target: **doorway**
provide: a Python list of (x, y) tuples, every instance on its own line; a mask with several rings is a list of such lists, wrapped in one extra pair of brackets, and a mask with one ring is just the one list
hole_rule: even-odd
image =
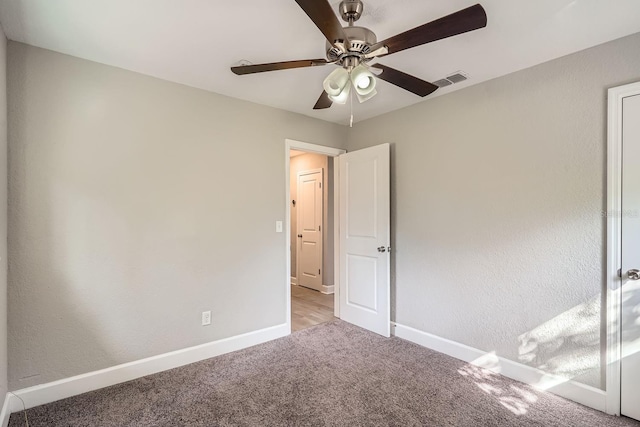
[(337, 314), (335, 308), (335, 262), (334, 217), (335, 213), (334, 192), (334, 157), (344, 151), (292, 141), (288, 141), (288, 165), (289, 184), (287, 189), (289, 204), (288, 212), (289, 218), (290, 265), (288, 269), (291, 277), (289, 288), (291, 330), (295, 332), (319, 324), (333, 320)]
[[(292, 267), (291, 256), (295, 243), (290, 242), (294, 235), (297, 240), (299, 225), (292, 231), (291, 223), (292, 219), (291, 207), (293, 203), (291, 187), (291, 149), (333, 157), (333, 173), (327, 174), (333, 177), (333, 197), (329, 196), (328, 200), (334, 206), (327, 209), (333, 213), (334, 222), (333, 233), (329, 229), (328, 234), (333, 236), (333, 245), (329, 245), (334, 255), (325, 256), (323, 264), (333, 258), (333, 285), (324, 284), (326, 293), (334, 290), (333, 311), (335, 317), (385, 336), (390, 337), (390, 144), (382, 144), (346, 153), (344, 150), (287, 140), (285, 144), (286, 208), (286, 272), (290, 272)], [(291, 331), (292, 310), (291, 287), (298, 286), (296, 276), (296, 284), (292, 285), (290, 280), (286, 280), (286, 320)], [(323, 242), (325, 251), (328, 244)], [(300, 268), (295, 275), (300, 276)]]

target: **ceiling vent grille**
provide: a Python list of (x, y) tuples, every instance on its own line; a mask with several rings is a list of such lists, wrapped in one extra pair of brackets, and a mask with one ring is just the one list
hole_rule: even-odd
[(457, 72), (445, 78), (448, 80), (452, 82), (453, 83), (458, 83), (464, 81), (468, 79), (466, 75), (462, 74), (461, 72)]
[(433, 82), (436, 86), (440, 87), (444, 87), (464, 81), (468, 79), (468, 75), (462, 71), (458, 71), (445, 78)]
[(453, 84), (452, 82), (446, 79), (441, 79), (434, 82), (432, 83), (439, 87), (443, 87), (448, 86)]

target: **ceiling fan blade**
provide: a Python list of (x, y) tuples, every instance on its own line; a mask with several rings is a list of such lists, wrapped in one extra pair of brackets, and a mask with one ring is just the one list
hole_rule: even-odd
[(382, 70), (382, 73), (377, 75), (377, 77), (392, 84), (411, 92), (419, 96), (424, 97), (432, 93), (439, 88), (436, 85), (400, 71), (378, 63), (370, 66)]
[(231, 71), (237, 75), (241, 75), (264, 72), (289, 69), (327, 65), (328, 61), (324, 59), (312, 59), (308, 60), (303, 60), (279, 62), (275, 63), (255, 64), (231, 67)]
[(333, 102), (329, 97), (326, 91), (323, 91), (321, 95), (316, 103), (313, 108), (315, 110), (330, 108)]
[(349, 49), (349, 41), (342, 26), (328, 1), (326, 0), (295, 0), (298, 4), (305, 12), (332, 45), (336, 45), (336, 43), (342, 43), (345, 49)]
[(407, 31), (377, 43), (371, 47), (371, 52), (383, 47), (387, 46), (389, 55), (390, 54), (428, 43), (485, 27), (487, 24), (487, 18), (485, 10), (479, 3), (470, 7)]

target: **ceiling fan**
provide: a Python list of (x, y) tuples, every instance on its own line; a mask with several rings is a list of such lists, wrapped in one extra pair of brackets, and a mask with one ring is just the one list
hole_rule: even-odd
[(379, 63), (371, 64), (379, 72), (374, 76), (367, 65), (371, 60), (428, 43), (485, 27), (488, 23), (485, 9), (479, 4), (472, 6), (379, 42), (374, 32), (366, 28), (353, 25), (361, 17), (364, 3), (360, 0), (343, 0), (338, 7), (343, 20), (349, 23), (347, 28), (342, 26), (327, 0), (295, 0), (327, 39), (327, 58), (290, 61), (261, 64), (244, 65), (231, 67), (233, 73), (240, 75), (279, 70), (336, 64), (342, 67), (333, 71), (325, 80), (323, 84), (324, 90), (313, 109), (327, 109), (335, 102), (345, 104), (352, 87), (361, 103), (375, 95), (376, 76), (381, 79), (422, 97), (429, 95), (439, 88), (436, 85)]

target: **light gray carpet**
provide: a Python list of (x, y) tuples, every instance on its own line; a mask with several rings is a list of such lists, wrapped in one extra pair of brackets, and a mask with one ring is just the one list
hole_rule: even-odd
[[(640, 426), (629, 419), (612, 417), (550, 394), (538, 392), (525, 385), (471, 366), (465, 363), (396, 338), (387, 339), (341, 321), (334, 321), (295, 333), (290, 336), (258, 346), (28, 410), (31, 427), (50, 426), (523, 426)], [(9, 426), (24, 426), (23, 414), (12, 414)]]

